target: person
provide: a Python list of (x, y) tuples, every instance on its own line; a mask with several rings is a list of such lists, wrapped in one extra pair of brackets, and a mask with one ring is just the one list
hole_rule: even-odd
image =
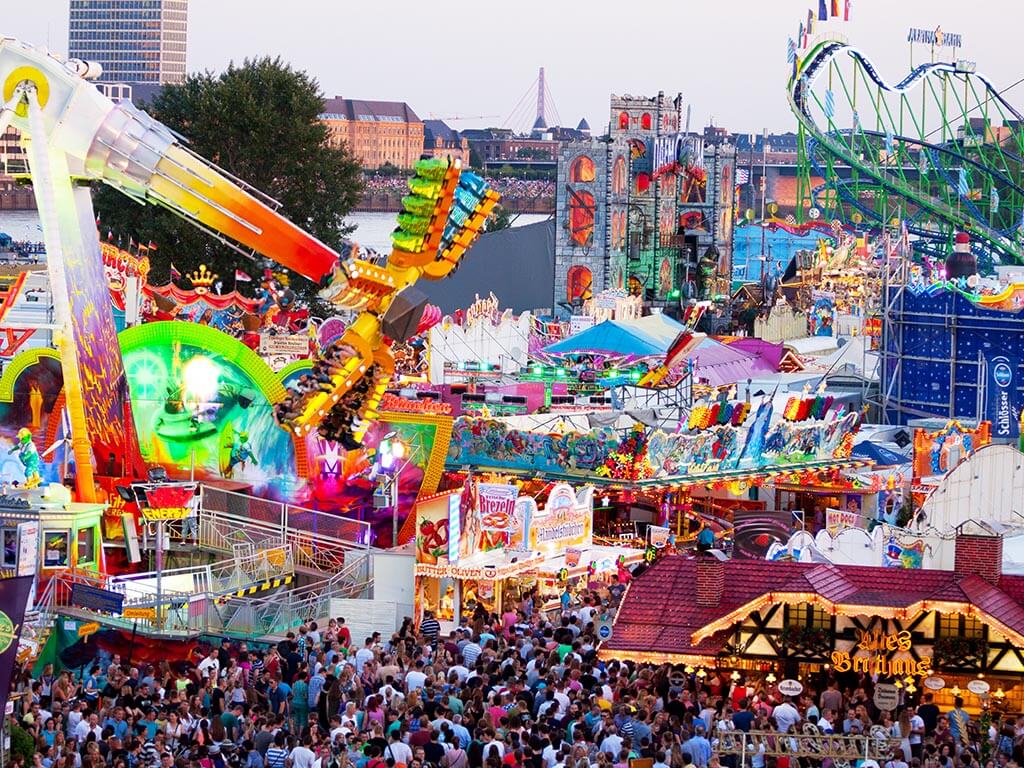
[(424, 617), (421, 623), (420, 630), (421, 634), (432, 644), (436, 644), (440, 635), (440, 624), (432, 611), (428, 610), (424, 612)]
[(783, 733), (789, 732), (790, 727), (795, 725), (801, 721), (801, 716), (799, 711), (794, 707), (790, 696), (785, 696), (782, 702), (773, 709), (772, 715), (776, 722), (778, 732)]
[(316, 754), (311, 748), (312, 742), (310, 736), (306, 735), (302, 739), (301, 743), (294, 747), (289, 754), (290, 768), (314, 768), (316, 761)]
[(715, 544), (715, 539), (714, 534), (709, 525), (705, 524), (697, 535), (697, 547), (699, 552), (707, 552), (713, 548)]
[(923, 697), (923, 702), (917, 709), (917, 713), (923, 721), (925, 726), (925, 735), (930, 736), (934, 734), (939, 716), (939, 710), (938, 706), (934, 704), (934, 698), (932, 693), (925, 693)]
[(963, 708), (964, 700), (959, 696), (954, 699), (954, 708), (948, 714), (948, 723), (950, 732), (954, 742), (958, 750), (963, 746), (969, 746), (969, 734), (968, 730), (970, 722), (970, 718), (967, 712)]

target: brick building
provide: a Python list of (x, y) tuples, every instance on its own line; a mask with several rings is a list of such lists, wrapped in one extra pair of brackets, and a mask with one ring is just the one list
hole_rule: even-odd
[(424, 154), (437, 158), (449, 158), (461, 160), (464, 165), (468, 165), (470, 160), (470, 150), (468, 140), (441, 120), (425, 120), (424, 125)]
[(350, 99), (335, 97), (326, 100), (321, 118), (329, 130), (328, 143), (335, 148), (344, 144), (365, 169), (376, 169), (388, 163), (403, 169), (411, 168), (424, 153), (425, 125), (407, 103)]

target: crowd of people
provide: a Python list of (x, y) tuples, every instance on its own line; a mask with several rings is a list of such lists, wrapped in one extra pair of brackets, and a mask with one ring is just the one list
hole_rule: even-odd
[[(740, 768), (740, 756), (723, 747), (735, 731), (764, 731), (786, 740), (812, 722), (822, 732), (856, 736), (883, 728), (892, 752), (857, 764), (861, 768), (998, 768), (1024, 764), (1024, 718), (994, 719), (991, 726), (965, 712), (960, 701), (951, 711), (940, 711), (928, 694), (891, 712), (879, 712), (872, 702), (872, 680), (865, 676), (823, 680), (817, 692), (808, 685), (799, 697), (785, 697), (762, 677), (598, 658), (595, 628), (611, 614), (622, 584), (607, 590), (584, 592), (576, 602), (562, 601), (545, 613), (530, 593), (498, 615), (479, 608), (448, 633), (429, 612), (417, 629), (408, 618), (397, 633), (354, 638), (343, 618), (305, 625), (274, 646), (224, 640), (187, 660), (135, 663), (114, 654), (79, 671), (45, 669), (38, 678), (23, 669), (16, 680), (16, 720), (37, 744), (32, 768), (448, 768)], [(743, 764), (758, 768), (831, 768), (832, 762), (778, 755), (761, 740), (759, 749), (744, 755)]]

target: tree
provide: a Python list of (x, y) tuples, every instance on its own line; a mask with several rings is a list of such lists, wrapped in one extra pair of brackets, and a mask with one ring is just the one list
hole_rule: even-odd
[(511, 219), (507, 210), (502, 205), (496, 205), (484, 225), (484, 232), (487, 233), (498, 231), (511, 227)]
[[(219, 76), (209, 72), (189, 75), (183, 84), (165, 86), (146, 107), (152, 116), (188, 139), (190, 148), (280, 203), (279, 212), (332, 248), (338, 249), (350, 229), (343, 220), (359, 201), (362, 190), (361, 170), (346, 149), (326, 145), (327, 129), (319, 120), (324, 100), (315, 79), (276, 58), (266, 57), (231, 66)], [(236, 251), (169, 212), (152, 206), (141, 206), (111, 188), (99, 186), (94, 197), (102, 228), (144, 244), (151, 241), (159, 247), (151, 253), (151, 280), (158, 284), (168, 279), (171, 263), (182, 273), (203, 264), (220, 275), (226, 292), (234, 287), (234, 268), (252, 273), (254, 265)], [(289, 284), (303, 300), (314, 304), (316, 288), (311, 281), (293, 275)], [(276, 268), (273, 260), (257, 257), (257, 268)]]

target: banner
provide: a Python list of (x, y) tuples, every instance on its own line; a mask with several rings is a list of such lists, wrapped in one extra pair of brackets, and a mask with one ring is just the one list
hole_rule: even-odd
[(478, 502), (483, 531), (509, 532), (520, 528), (522, 524), (516, 513), (516, 504), (519, 492), (517, 486), (500, 484), (478, 483)]
[(1017, 358), (999, 355), (987, 357), (987, 386), (985, 414), (984, 418), (990, 421), (992, 425), (991, 435), (993, 439), (1015, 439), (1019, 437), (1020, 406), (1019, 404), (1017, 376), (1020, 362)]
[(30, 576), (19, 576), (8, 579), (0, 579), (0, 711), (5, 711), (10, 689), (13, 670), (16, 661), (27, 602), (34, 578)]

